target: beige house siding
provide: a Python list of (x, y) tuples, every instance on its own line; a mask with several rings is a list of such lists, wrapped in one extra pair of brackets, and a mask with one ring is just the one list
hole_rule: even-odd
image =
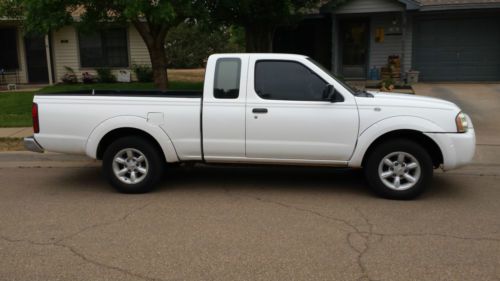
[[(80, 64), (80, 59), (77, 30), (72, 26), (68, 26), (52, 33), (52, 55), (54, 64), (55, 78), (56, 83), (61, 82), (61, 79), (66, 72), (65, 66), (71, 67), (76, 73), (79, 79), (81, 79), (81, 74), (84, 72), (95, 74), (95, 69), (91, 68), (82, 68)], [(148, 50), (142, 39), (136, 29), (132, 25), (128, 29), (129, 68), (114, 68), (113, 71), (116, 76), (120, 70), (129, 69), (134, 64), (151, 65)], [(132, 80), (136, 79), (132, 70), (131, 72)]]
[(79, 75), (80, 69), (79, 56), (78, 49), (77, 34), (75, 28), (70, 26), (59, 29), (58, 31), (52, 33), (52, 38), (51, 42), (52, 46), (52, 55), (54, 71), (55, 83), (61, 82), (61, 78), (66, 72), (65, 66), (70, 67)]
[(147, 65), (151, 65), (151, 63), (148, 50), (142, 38), (138, 32), (135, 27), (131, 26), (128, 33), (129, 37), (129, 53), (131, 58), (130, 63), (131, 65), (136, 64), (142, 65), (146, 64)]

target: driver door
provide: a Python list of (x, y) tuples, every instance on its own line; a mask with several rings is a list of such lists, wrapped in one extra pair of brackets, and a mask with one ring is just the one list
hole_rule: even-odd
[(260, 159), (266, 161), (282, 160), (296, 163), (313, 161), (330, 162), (348, 161), (355, 147), (358, 129), (358, 115), (356, 105), (352, 99), (334, 103), (323, 100), (323, 91), (328, 83), (308, 67), (305, 62), (281, 60), (261, 60), (255, 59), (251, 62), (249, 75), (253, 77), (253, 83), (249, 83), (246, 110), (246, 157), (250, 159)]

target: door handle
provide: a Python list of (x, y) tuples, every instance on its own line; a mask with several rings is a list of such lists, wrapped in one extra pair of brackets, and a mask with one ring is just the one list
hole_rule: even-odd
[(268, 109), (266, 108), (253, 108), (252, 112), (255, 113), (259, 114), (263, 114), (268, 113)]

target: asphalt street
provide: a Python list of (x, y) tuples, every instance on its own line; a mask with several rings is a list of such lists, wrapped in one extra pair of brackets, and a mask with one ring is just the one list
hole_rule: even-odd
[[(170, 169), (156, 192), (140, 195), (117, 194), (105, 181), (98, 162), (75, 156), (21, 152), (0, 153), (0, 280), (311, 280), (500, 280), (500, 146), (498, 129), (482, 136), (473, 165), (451, 172), (436, 172), (432, 186), (421, 198), (411, 201), (396, 201), (380, 199), (370, 193), (360, 171), (344, 169), (281, 167), (222, 167), (198, 166)], [(479, 122), (478, 127), (486, 133), (490, 123)]]

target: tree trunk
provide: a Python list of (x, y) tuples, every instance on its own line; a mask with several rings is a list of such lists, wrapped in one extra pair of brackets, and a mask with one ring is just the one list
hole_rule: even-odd
[(164, 44), (166, 35), (169, 29), (168, 25), (153, 25), (149, 23), (144, 22), (140, 20), (137, 20), (132, 22), (136, 28), (141, 36), (148, 49), (150, 57), (153, 73), (153, 80), (155, 85), (157, 89), (162, 90), (167, 90), (168, 86), (167, 66), (167, 62), (165, 48)]
[(151, 44), (154, 46), (148, 46), (149, 53), (151, 61), (153, 73), (153, 80), (155, 85), (157, 89), (162, 90), (167, 90), (168, 86), (167, 62), (166, 56), (165, 49), (163, 42), (159, 42), (161, 43)]
[(272, 25), (259, 24), (261, 25), (249, 25), (245, 26), (246, 46), (246, 52), (250, 53), (254, 53), (258, 52), (263, 53), (268, 53), (273, 51), (273, 40), (275, 27)]

